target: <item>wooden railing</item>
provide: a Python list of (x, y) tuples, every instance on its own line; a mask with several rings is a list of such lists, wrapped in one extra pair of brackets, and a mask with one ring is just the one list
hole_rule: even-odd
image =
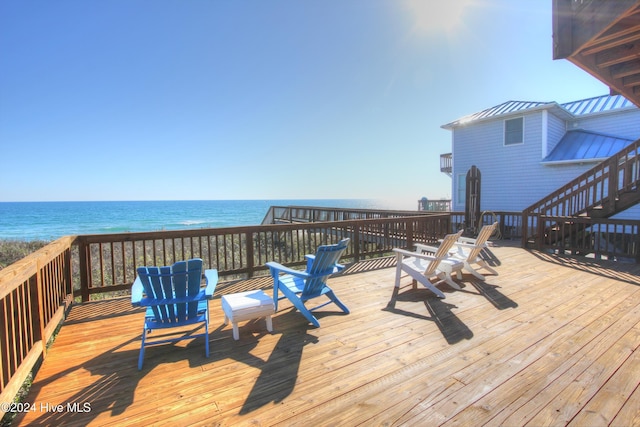
[(318, 245), (334, 243), (348, 236), (351, 240), (344, 257), (355, 261), (390, 253), (394, 247), (409, 247), (414, 241), (435, 242), (451, 229), (449, 214), (416, 216), (329, 222), (299, 222), (286, 224), (138, 233), (83, 235), (77, 237), (80, 275), (80, 288), (76, 291), (83, 301), (88, 301), (92, 295), (108, 292), (128, 290), (135, 277), (137, 267), (147, 265), (169, 265), (178, 260), (196, 257), (203, 259), (205, 268), (215, 268), (222, 279), (247, 278), (267, 273), (266, 262), (275, 261), (292, 266), (302, 266), (305, 262), (305, 254), (314, 253)]
[(429, 200), (425, 198), (421, 198), (423, 199), (418, 200), (418, 211), (431, 212), (447, 212), (451, 211), (451, 199)]
[(611, 259), (622, 261), (640, 263), (640, 220), (618, 220), (602, 218), (568, 217), (562, 217), (540, 216), (538, 225), (540, 238), (538, 248), (544, 250), (555, 253), (565, 253)]
[(440, 154), (440, 171), (447, 174), (447, 175), (451, 176), (452, 172), (452, 165), (453, 161), (452, 157), (452, 153), (448, 153), (444, 154)]
[(262, 222), (263, 225), (270, 224), (297, 223), (316, 222), (339, 221), (369, 219), (407, 217), (425, 214), (429, 212), (422, 212), (406, 210), (359, 209), (323, 207), (301, 206), (290, 205), (292, 206), (271, 206), (269, 209)]
[[(490, 211), (483, 211), (480, 216), (479, 224), (473, 224), (478, 230), (485, 225), (489, 225), (497, 221), (499, 225), (493, 237), (495, 239), (514, 239), (522, 237), (522, 215), (520, 212)], [(450, 214), (452, 227), (451, 232), (467, 228), (465, 224), (465, 212), (453, 212)]]
[(637, 189), (640, 182), (640, 139), (616, 154), (530, 206), (523, 211), (523, 248), (531, 240), (536, 240), (540, 216), (573, 217), (584, 215), (603, 218), (608, 217), (632, 206), (640, 200), (640, 194)]
[(66, 310), (71, 302), (72, 288), (71, 269), (72, 245), (75, 237), (64, 237), (0, 271), (0, 404), (1, 412), (6, 412), (5, 404), (11, 402), (34, 366), (46, 357), (47, 344), (64, 318)]

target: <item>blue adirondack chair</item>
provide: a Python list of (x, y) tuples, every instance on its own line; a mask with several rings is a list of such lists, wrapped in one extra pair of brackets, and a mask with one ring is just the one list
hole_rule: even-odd
[[(206, 288), (201, 289), (202, 271), (203, 260), (199, 259), (192, 259), (177, 262), (171, 266), (159, 267), (139, 267), (137, 271), (138, 275), (132, 287), (132, 302), (133, 306), (147, 307), (138, 364), (138, 370), (142, 369), (145, 350), (146, 346), (200, 337), (205, 337), (205, 346), (206, 356), (209, 357), (209, 317), (208, 300), (212, 298), (218, 279), (217, 270), (205, 270)], [(174, 328), (201, 323), (205, 326), (205, 332), (198, 334), (182, 334), (178, 337), (151, 341), (147, 341), (147, 333), (157, 329)]]
[[(288, 298), (299, 311), (315, 326), (319, 327), (319, 320), (310, 312), (333, 302), (344, 312), (348, 314), (349, 310), (336, 296), (326, 282), (329, 276), (345, 268), (338, 262), (349, 242), (348, 238), (334, 245), (325, 245), (319, 246), (315, 255), (306, 255), (307, 266), (305, 271), (295, 270), (284, 266), (276, 262), (270, 262), (266, 264), (269, 268), (274, 281), (274, 303), (276, 312), (279, 299)], [(305, 301), (325, 295), (330, 301), (309, 309), (305, 305)], [(280, 298), (279, 293), (280, 291), (284, 296)]]

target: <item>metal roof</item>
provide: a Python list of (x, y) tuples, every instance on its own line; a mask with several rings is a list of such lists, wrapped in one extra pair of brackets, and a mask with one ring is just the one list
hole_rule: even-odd
[(560, 106), (576, 116), (595, 113), (599, 113), (623, 108), (635, 106), (634, 104), (621, 95), (605, 95), (561, 104)]
[(573, 130), (567, 132), (543, 162), (548, 163), (591, 161), (603, 159), (611, 156), (626, 147), (633, 142), (632, 140), (581, 130)]
[(555, 102), (515, 101), (509, 101), (473, 114), (468, 115), (448, 124), (441, 126), (446, 129), (450, 129), (457, 126), (484, 119), (536, 109), (556, 109), (558, 113), (562, 112), (567, 113), (571, 116), (577, 117), (589, 114), (601, 113), (624, 108), (636, 107), (634, 104), (621, 95), (603, 95), (601, 96), (559, 104)]
[(501, 104), (461, 118), (453, 122), (443, 126), (444, 128), (468, 123), (474, 121), (493, 117), (517, 112), (527, 110), (549, 104), (553, 104), (550, 102), (520, 101), (508, 101)]

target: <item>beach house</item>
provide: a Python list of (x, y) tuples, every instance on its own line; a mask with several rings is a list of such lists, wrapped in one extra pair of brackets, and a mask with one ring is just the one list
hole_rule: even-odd
[[(520, 211), (616, 153), (640, 137), (640, 109), (622, 95), (605, 95), (566, 103), (523, 101), (509, 101), (463, 117), (441, 126), (452, 132), (451, 153), (441, 155), (441, 171), (452, 177), (452, 209), (459, 212), (465, 210), (466, 174), (474, 164), (481, 172), (481, 188), (480, 209), (494, 211)], [(617, 215), (621, 218), (640, 218), (640, 211), (635, 207)]]

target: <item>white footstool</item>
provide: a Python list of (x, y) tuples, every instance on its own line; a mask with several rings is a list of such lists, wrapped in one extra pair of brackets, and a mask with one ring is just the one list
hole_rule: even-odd
[(273, 330), (271, 315), (275, 313), (273, 299), (266, 294), (261, 290), (254, 290), (234, 294), (224, 295), (221, 297), (222, 303), (222, 308), (225, 314), (225, 326), (230, 320), (233, 327), (233, 339), (239, 340), (238, 322), (264, 317), (266, 318), (267, 331), (272, 332)]

